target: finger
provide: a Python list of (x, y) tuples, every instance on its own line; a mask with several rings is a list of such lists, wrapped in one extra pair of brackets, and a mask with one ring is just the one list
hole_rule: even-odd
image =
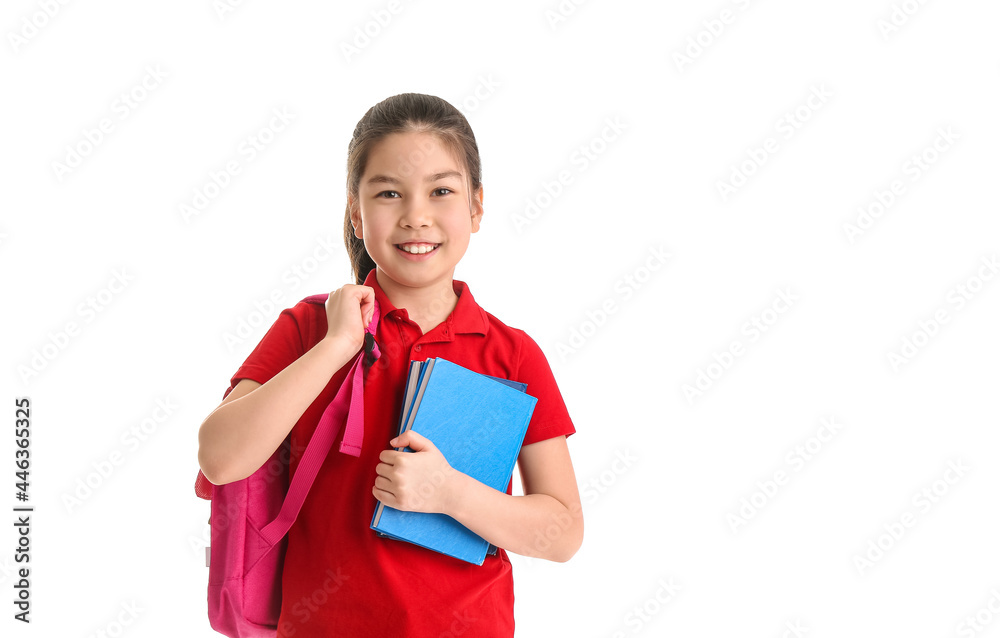
[(434, 447), (431, 441), (414, 430), (408, 430), (396, 438), (397, 443), (393, 446), (398, 447), (409, 447), (415, 451), (420, 451), (433, 448)]
[(374, 303), (375, 299), (374, 288), (367, 286), (360, 286), (360, 294), (358, 298), (361, 305), (362, 313), (366, 329), (374, 314)]
[(386, 505), (391, 507), (395, 507), (396, 503), (395, 495), (390, 492), (383, 490), (373, 486), (372, 492), (376, 499)]

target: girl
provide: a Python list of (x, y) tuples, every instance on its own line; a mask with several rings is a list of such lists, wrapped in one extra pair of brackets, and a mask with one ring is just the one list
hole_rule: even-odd
[[(290, 472), (294, 474), (300, 456), (360, 348), (377, 299), (381, 314), (375, 338), (382, 355), (366, 372), (364, 436), (360, 458), (339, 454), (336, 441), (289, 533), (282, 578), (282, 604), (277, 636), (302, 638), (336, 636), (433, 636), (494, 637), (514, 635), (512, 567), (505, 550), (561, 562), (573, 556), (582, 542), (583, 524), (579, 495), (565, 437), (576, 432), (543, 352), (525, 332), (505, 325), (477, 304), (466, 283), (452, 279), (454, 272), (483, 216), (481, 166), (476, 142), (466, 118), (444, 99), (420, 94), (400, 94), (374, 105), (359, 122), (349, 145), (345, 242), (357, 282), (330, 293), (325, 306), (301, 302), (283, 312), (231, 380), (229, 394), (199, 428), (199, 464), (205, 476), (215, 485), (240, 480), (259, 468), (291, 432)], [(525, 496), (501, 493), (450, 467), (433, 442), (413, 431), (394, 437), (409, 361), (439, 356), (478, 372), (523, 382), (537, 402), (517, 461)], [(478, 566), (405, 542), (379, 537), (369, 526), (377, 500), (397, 509), (446, 513), (500, 549)], [(392, 450), (408, 445), (413, 453)], [(437, 486), (428, 497), (427, 482)]]

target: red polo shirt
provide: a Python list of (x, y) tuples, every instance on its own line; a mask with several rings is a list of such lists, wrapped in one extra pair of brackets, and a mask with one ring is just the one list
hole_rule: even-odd
[[(464, 638), (512, 636), (514, 631), (512, 566), (503, 548), (478, 566), (405, 542), (380, 537), (369, 527), (377, 501), (372, 494), (379, 456), (396, 432), (409, 361), (441, 357), (477, 372), (524, 382), (537, 401), (523, 445), (576, 432), (545, 356), (535, 342), (522, 330), (508, 327), (478, 305), (464, 282), (452, 280), (458, 303), (448, 318), (425, 334), (408, 317), (406, 308), (396, 308), (379, 286), (373, 269), (364, 284), (373, 288), (382, 312), (375, 337), (382, 355), (366, 373), (364, 438), (360, 458), (339, 453), (339, 434), (290, 532), (283, 573), (279, 638), (460, 636)], [(301, 302), (283, 312), (232, 378), (231, 387), (244, 378), (264, 383), (325, 337), (328, 325), (324, 305)], [(291, 473), (326, 407), (333, 398), (349, 368), (344, 365), (291, 429)]]

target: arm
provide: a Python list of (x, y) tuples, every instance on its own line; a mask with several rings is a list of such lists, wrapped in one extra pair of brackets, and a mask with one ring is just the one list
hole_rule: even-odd
[(198, 459), (202, 472), (209, 481), (217, 485), (233, 482), (249, 476), (261, 466), (279, 446), (301, 416), (334, 376), (362, 347), (365, 326), (370, 322), (374, 309), (374, 289), (364, 286), (346, 285), (330, 294), (326, 302), (327, 334), (322, 340), (282, 369), (264, 384), (243, 378), (200, 426)]
[(200, 425), (198, 460), (202, 471), (207, 479), (215, 485), (229, 483), (249, 476), (261, 466), (281, 443), (305, 410), (316, 398), (332, 377), (357, 352), (350, 350), (350, 344), (338, 339), (325, 338), (265, 383), (242, 379), (219, 406)]
[[(415, 453), (388, 450), (381, 452), (373, 494), (386, 505), (405, 510), (443, 513), (449, 515), (492, 544), (522, 555), (562, 562), (569, 560), (583, 543), (583, 520), (579, 494), (565, 436), (560, 436), (523, 446), (518, 461), (525, 496), (513, 496), (496, 490), (451, 467), (430, 440), (411, 430), (389, 442), (394, 447), (409, 446)], [(428, 484), (435, 486), (435, 490), (426, 490)]]

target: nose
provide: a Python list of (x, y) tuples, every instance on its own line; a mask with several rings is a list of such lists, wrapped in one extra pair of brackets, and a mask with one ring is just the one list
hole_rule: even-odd
[(419, 203), (413, 203), (406, 207), (400, 220), (400, 224), (404, 227), (409, 228), (421, 228), (429, 226), (431, 222), (430, 213), (427, 206)]

